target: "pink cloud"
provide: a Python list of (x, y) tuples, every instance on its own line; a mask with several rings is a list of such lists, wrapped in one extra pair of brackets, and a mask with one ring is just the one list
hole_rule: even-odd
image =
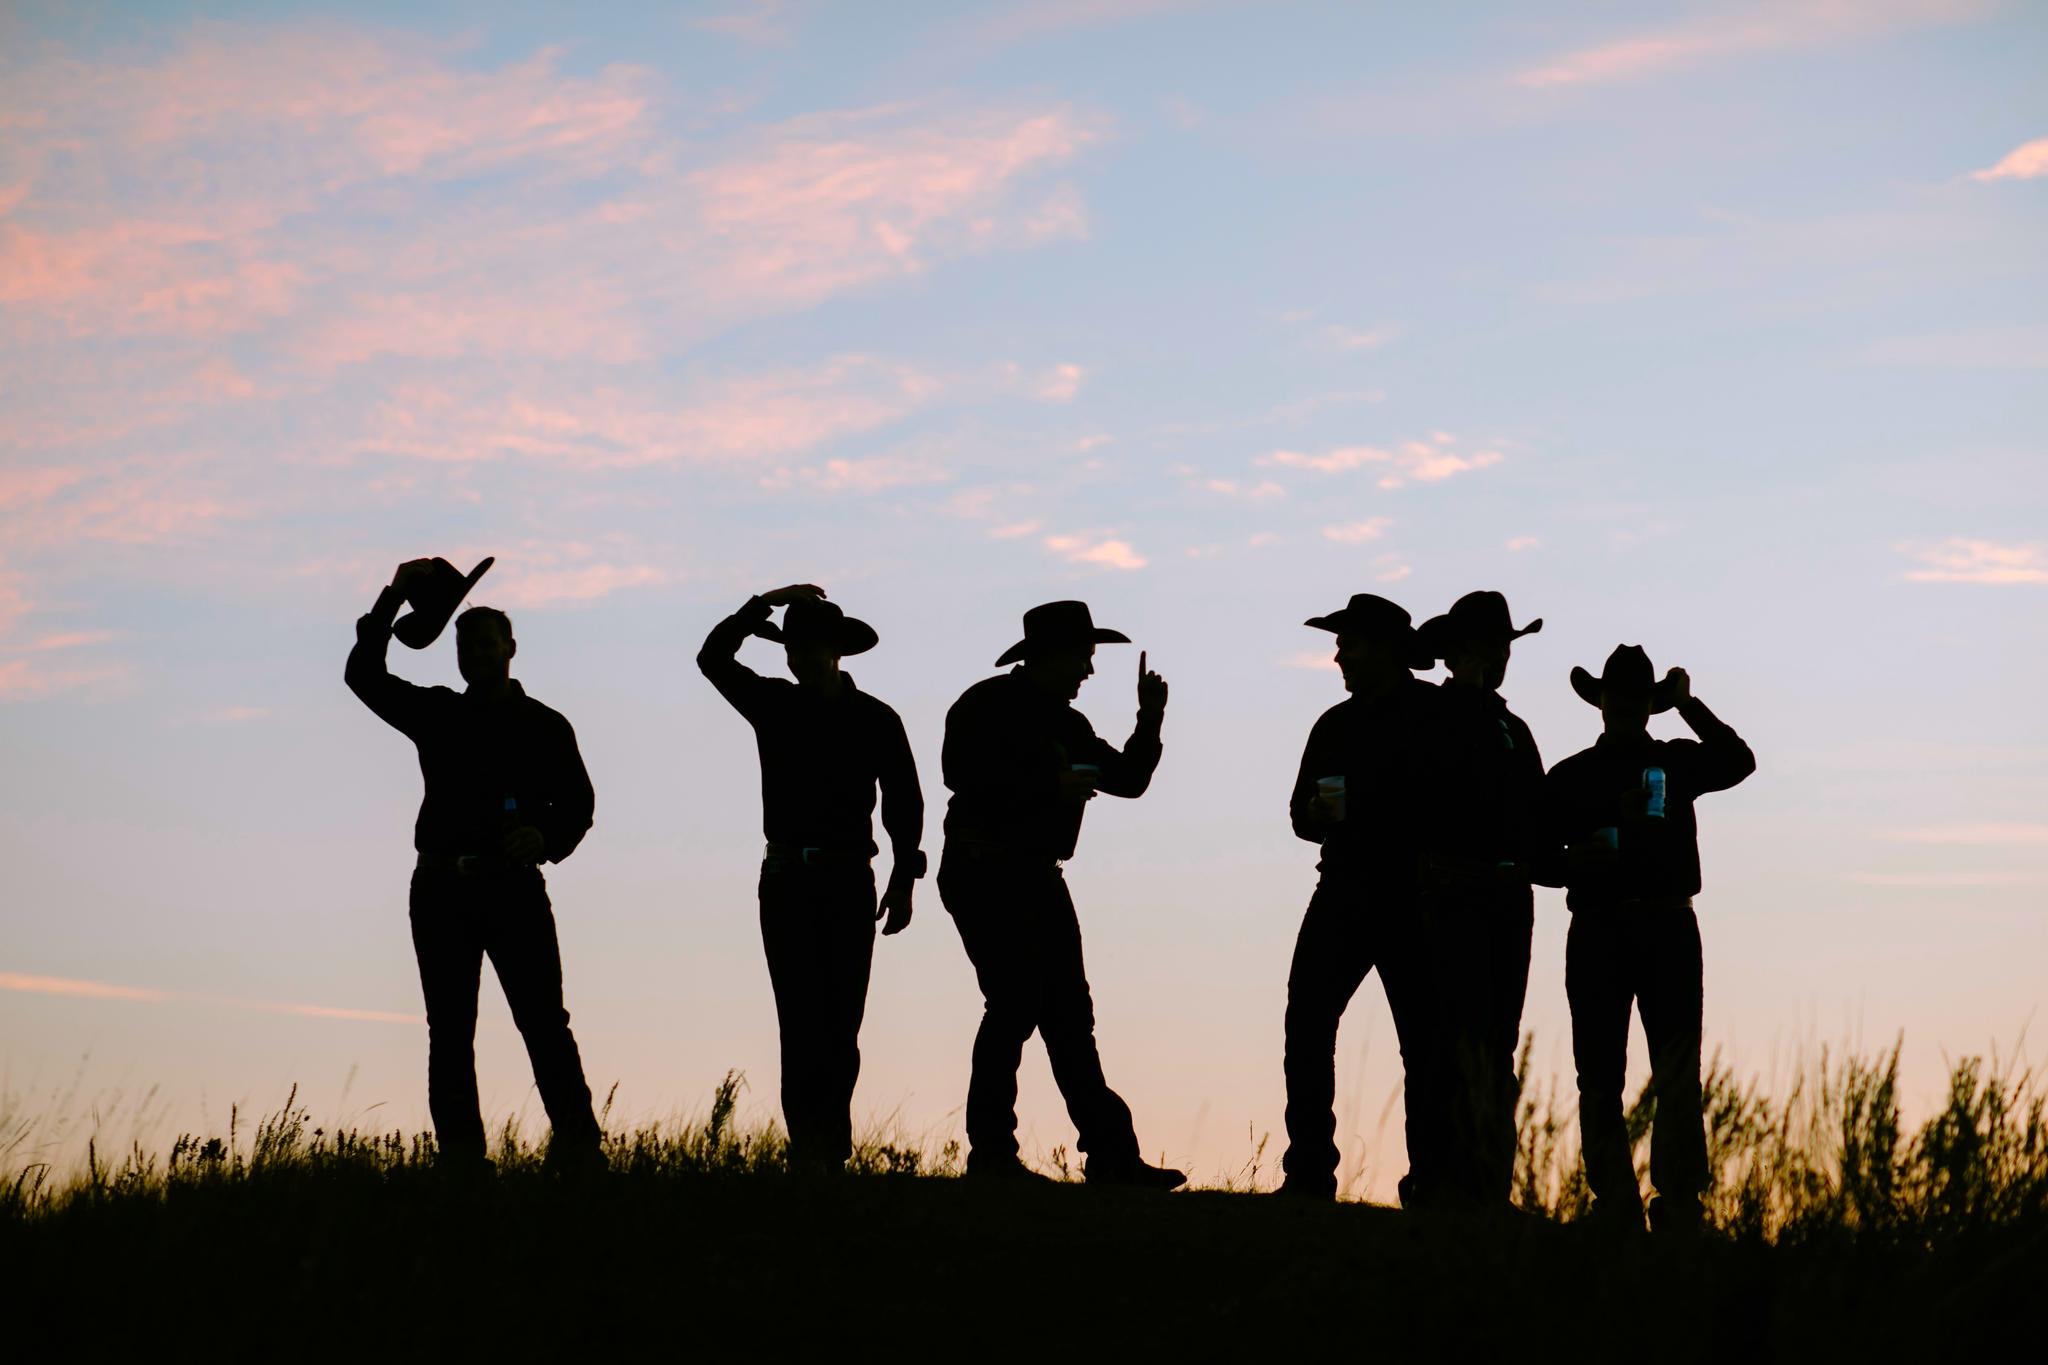
[(1276, 450), (1256, 460), (1255, 464), (1266, 467), (1310, 469), (1322, 473), (1341, 473), (1372, 466), (1385, 468), (1377, 486), (1392, 490), (1409, 482), (1434, 483), (1464, 472), (1493, 466), (1504, 458), (1498, 451), (1487, 449), (1461, 455), (1450, 448), (1453, 438), (1446, 432), (1436, 432), (1427, 440), (1410, 440), (1393, 449), (1365, 446), (1341, 447), (1316, 456), (1291, 450)]
[(1120, 539), (1096, 539), (1088, 536), (1055, 534), (1044, 537), (1043, 544), (1048, 550), (1071, 563), (1086, 564), (1125, 570), (1143, 569), (1148, 561), (1127, 542)]
[(192, 1003), (222, 1005), (268, 1013), (359, 1021), (416, 1024), (424, 1021), (420, 1017), (401, 1013), (293, 1003), (284, 1003), (142, 988), (97, 981), (6, 972), (0, 972), (0, 990), (101, 1000), (117, 1000), (141, 1003)]
[(1506, 542), (1505, 547), (1509, 552), (1520, 552), (1540, 548), (1541, 542), (1538, 537), (1531, 535), (1512, 537)]
[(1324, 538), (1343, 544), (1358, 544), (1381, 538), (1392, 523), (1392, 518), (1376, 517), (1364, 521), (1348, 524), (1323, 527)]
[(1864, 39), (1913, 28), (1964, 22), (1988, 11), (1990, 0), (1774, 0), (1704, 12), (1701, 16), (1659, 29), (1585, 47), (1514, 75), (1513, 83), (1528, 89), (1548, 89), (1622, 81), (1718, 58), (1813, 48)]
[(2048, 174), (2048, 137), (2028, 142), (2014, 149), (1992, 166), (1971, 173), (1971, 178), (1978, 181), (1992, 181), (2004, 179), (2032, 179)]
[(1910, 843), (1977, 846), (2048, 846), (2048, 823), (1991, 822), (1975, 824), (1953, 824), (1894, 830), (1887, 835), (1893, 841)]
[(1938, 543), (1908, 542), (1896, 547), (1916, 560), (1921, 567), (1905, 572), (1905, 580), (1914, 582), (2007, 585), (2048, 583), (2048, 545), (2037, 543), (2008, 544), (1963, 537), (1951, 537)]

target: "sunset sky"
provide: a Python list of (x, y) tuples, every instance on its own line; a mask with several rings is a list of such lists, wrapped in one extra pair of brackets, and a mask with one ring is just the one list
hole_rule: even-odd
[[(1375, 590), (1425, 616), (1484, 586), (1547, 626), (1518, 644), (1505, 692), (1553, 762), (1593, 741), (1599, 721), (1565, 681), (1625, 640), (1674, 666), (1758, 751), (1756, 777), (1702, 803), (1708, 1050), (1768, 1083), (1825, 1044), (1878, 1048), (1904, 1032), (1908, 1096), (1931, 1097), (1947, 1057), (2025, 1053), (2048, 968), (2048, 7), (1974, 0), (1424, 6), (1140, 0), (608, 7), (409, 5), (8, 5), (0, 27), (0, 1082), (14, 1111), (158, 1088), (159, 1124), (198, 1127), (299, 1092), (318, 1120), (425, 1127), (425, 1033), (403, 904), (419, 779), (410, 748), (342, 687), (353, 621), (404, 557), (499, 558), (474, 597), (513, 615), (525, 686), (574, 721), (599, 794), (594, 833), (551, 877), (575, 1022), (594, 1085), (627, 1121), (697, 1108), (729, 1067), (749, 1074), (748, 1113), (773, 1113), (776, 1035), (752, 900), (760, 834), (752, 736), (693, 668), (703, 633), (754, 590), (814, 581), (883, 636), (853, 675), (903, 714), (924, 773), (937, 859), (942, 715), (1045, 599), (1081, 597), (1137, 645), (1105, 648), (1080, 705), (1113, 740), (1129, 733), (1138, 648), (1173, 684), (1159, 777), (1143, 800), (1095, 802), (1069, 875), (1081, 908), (1106, 1064), (1152, 1153), (1215, 1180), (1280, 1129), (1283, 979), (1316, 859), (1284, 816), (1301, 741), (1342, 687), (1308, 618)], [(933, 1143), (958, 1132), (979, 995), (930, 881), (909, 931), (878, 946), (857, 1111)], [(1401, 1170), (1393, 1034), (1376, 980), (1347, 1016), (1338, 1085), (1348, 1163), (1382, 1197)], [(1561, 894), (1541, 891), (1529, 1011), (1539, 1071), (1569, 1085)], [(540, 1115), (502, 999), (488, 978), (479, 1044), (487, 1113)], [(1073, 1139), (1037, 1046), (1025, 1066), (1026, 1157)], [(392, 662), (416, 681), (456, 681), (448, 641)]]

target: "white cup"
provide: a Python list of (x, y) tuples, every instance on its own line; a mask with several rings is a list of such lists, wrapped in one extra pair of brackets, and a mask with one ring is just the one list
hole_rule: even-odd
[(1316, 781), (1317, 795), (1325, 800), (1334, 812), (1337, 819), (1341, 821), (1345, 818), (1346, 779), (1343, 775), (1319, 777)]

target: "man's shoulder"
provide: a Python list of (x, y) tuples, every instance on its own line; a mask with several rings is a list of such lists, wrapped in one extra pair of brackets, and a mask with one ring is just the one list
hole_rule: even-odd
[(565, 715), (547, 704), (522, 691), (521, 700), (522, 708), (534, 723), (564, 730), (573, 730), (573, 726)]
[(1599, 756), (1599, 749), (1595, 746), (1583, 749), (1564, 758), (1553, 764), (1549, 770), (1549, 776), (1556, 778), (1568, 778), (1583, 771), (1596, 763)]
[(1016, 675), (1007, 672), (988, 677), (969, 686), (954, 703), (954, 710), (1003, 705), (1016, 693)]

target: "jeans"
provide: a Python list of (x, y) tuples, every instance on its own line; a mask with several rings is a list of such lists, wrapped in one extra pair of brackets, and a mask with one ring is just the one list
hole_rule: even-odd
[(858, 1038), (863, 1019), (875, 938), (876, 886), (872, 870), (866, 864), (823, 866), (772, 857), (763, 863), (759, 886), (760, 922), (780, 1030), (781, 1102), (790, 1137), (790, 1163), (827, 1166), (842, 1165), (852, 1154), (851, 1103), (861, 1065)]
[(1623, 1097), (1631, 1004), (1640, 1011), (1652, 1061), (1651, 1091), (1656, 1101), (1651, 1144), (1651, 1181), (1659, 1194), (1692, 1198), (1709, 1184), (1701, 1106), (1702, 961), (1697, 919), (1688, 901), (1581, 907), (1574, 910), (1567, 943), (1567, 978), (1586, 1178), (1596, 1198), (1640, 1208), (1640, 1197), (1624, 1120)]
[(1094, 1034), (1094, 1016), (1075, 907), (1057, 863), (991, 854), (963, 854), (947, 850), (937, 884), (975, 971), (986, 1004), (975, 1040), (965, 1118), (973, 1164), (1015, 1161), (1017, 1077), (1024, 1045), (1035, 1031), (1043, 1038), (1051, 1068), (1078, 1134), (1077, 1148), (1096, 1162), (1115, 1167), (1137, 1163), (1140, 1154), (1130, 1109), (1106, 1082)]
[(1449, 1120), (1457, 1169), (1451, 1174), (1458, 1188), (1481, 1202), (1500, 1204), (1510, 1199), (1518, 1145), (1516, 1116), (1521, 1090), (1515, 1070), (1529, 971), (1533, 925), (1533, 896), (1526, 885), (1482, 889), (1436, 900), (1429, 912), (1439, 920), (1441, 950), (1448, 955), (1441, 969), (1447, 1038), (1454, 1051)]
[(410, 918), (429, 1028), (429, 1106), (440, 1150), (453, 1160), (480, 1161), (487, 1155), (475, 1069), (474, 1044), (482, 960), (489, 956), (529, 1055), (537, 1088), (551, 1124), (553, 1149), (595, 1151), (602, 1142), (580, 1057), (563, 1001), (562, 970), (553, 914), (543, 879), (537, 870), (472, 876), (418, 869), (410, 886)]
[(1432, 1196), (1450, 1186), (1454, 1169), (1448, 1087), (1451, 1048), (1442, 997), (1442, 956), (1434, 945), (1435, 933), (1410, 896), (1382, 899), (1356, 876), (1324, 873), (1302, 922), (1289, 974), (1285, 1026), (1286, 1126), (1289, 1144), (1282, 1163), (1289, 1182), (1334, 1191), (1341, 1154), (1334, 1140), (1335, 1049), (1340, 1018), (1367, 975), (1377, 967), (1393, 1015), (1404, 1071), (1404, 1119), (1410, 1170), (1400, 1183), (1404, 1204)]

